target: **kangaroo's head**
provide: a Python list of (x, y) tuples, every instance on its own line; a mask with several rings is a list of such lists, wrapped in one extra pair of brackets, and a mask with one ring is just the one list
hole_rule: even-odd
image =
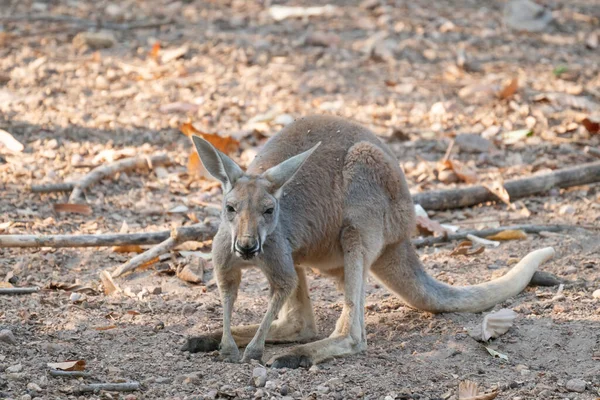
[(223, 209), (221, 215), (221, 225), (228, 227), (231, 234), (232, 252), (244, 259), (248, 260), (261, 253), (266, 239), (275, 229), (278, 223), (280, 197), (284, 186), (291, 181), (296, 173), (310, 155), (320, 144), (319, 143), (309, 150), (292, 157), (269, 169), (260, 175), (248, 175), (230, 158), (207, 141), (197, 136), (193, 136), (193, 141), (201, 161), (209, 173), (221, 182), (223, 187)]

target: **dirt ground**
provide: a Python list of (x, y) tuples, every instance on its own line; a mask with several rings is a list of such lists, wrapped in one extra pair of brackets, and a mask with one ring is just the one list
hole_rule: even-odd
[[(598, 48), (600, 5), (596, 0), (540, 1), (551, 10), (554, 21), (539, 33), (511, 31), (503, 21), (504, 1), (333, 1), (334, 14), (276, 22), (269, 14), (270, 2), (222, 1), (6, 1), (0, 1), (0, 127), (26, 146), (21, 153), (12, 153), (0, 145), (0, 223), (4, 234), (71, 234), (119, 232), (125, 221), (130, 232), (157, 231), (201, 221), (216, 225), (221, 191), (211, 182), (199, 179), (187, 168), (190, 142), (179, 130), (181, 124), (192, 121), (201, 131), (235, 136), (242, 144), (231, 155), (245, 166), (259, 145), (291, 118), (313, 114), (333, 114), (355, 119), (381, 136), (397, 154), (414, 193), (465, 185), (441, 180), (434, 170), (456, 134), (475, 134), (484, 141), (458, 136), (451, 156), (469, 166), (484, 183), (520, 177), (595, 161), (583, 148), (600, 146), (600, 135), (591, 134), (581, 121), (600, 112), (600, 54)], [(47, 288), (36, 294), (0, 297), (0, 330), (10, 329), (17, 343), (0, 340), (0, 399), (199, 399), (208, 398), (367, 399), (456, 399), (459, 381), (472, 380), (485, 390), (499, 389), (498, 399), (595, 399), (600, 397), (600, 302), (591, 294), (600, 287), (600, 184), (553, 190), (506, 205), (491, 203), (455, 211), (429, 212), (432, 219), (468, 230), (522, 223), (579, 225), (587, 229), (531, 236), (473, 256), (450, 256), (454, 243), (418, 249), (429, 274), (455, 285), (479, 283), (500, 275), (530, 250), (552, 245), (558, 254), (541, 268), (565, 280), (563, 296), (553, 300), (557, 287), (533, 287), (495, 307), (513, 309), (519, 314), (511, 331), (487, 345), (508, 356), (508, 361), (492, 357), (466, 330), (482, 321), (483, 314), (432, 315), (409, 308), (372, 280), (367, 291), (368, 350), (362, 354), (330, 361), (309, 370), (268, 370), (266, 387), (256, 388), (252, 383), (253, 365), (220, 363), (214, 354), (188, 354), (179, 350), (187, 337), (219, 329), (222, 309), (209, 265), (202, 284), (194, 285), (162, 272), (171, 260), (167, 259), (116, 281), (127, 294), (105, 296), (97, 274), (129, 260), (134, 253), (117, 253), (108, 248), (74, 249), (0, 249), (0, 281), (9, 280), (15, 286), (38, 286)], [(166, 152), (176, 162), (162, 171), (124, 173), (93, 186), (85, 193), (92, 215), (56, 213), (52, 204), (66, 202), (68, 195), (30, 193), (29, 185), (76, 180), (95, 166), (123, 156)], [(309, 280), (321, 338), (329, 335), (341, 310), (341, 297), (327, 279), (311, 272)], [(233, 323), (258, 322), (266, 307), (268, 286), (258, 271), (246, 272)], [(126, 24), (107, 27), (115, 42), (103, 50), (72, 42), (77, 33), (93, 29), (96, 21)], [(84, 383), (140, 381), (143, 390), (131, 393), (108, 392), (78, 395), (75, 390)], [(49, 376), (47, 363), (85, 359), (90, 377), (74, 379)], [(572, 378), (586, 381), (586, 391), (576, 393), (566, 387)], [(44, 15), (68, 15), (79, 19), (67, 21), (31, 20)], [(265, 358), (283, 351), (288, 346), (268, 346)], [(136, 28), (133, 23), (164, 22), (160, 27)], [(328, 4), (291, 1), (284, 5), (310, 6)], [(532, 128), (533, 135), (509, 134), (523, 128)], [(187, 206), (188, 212), (168, 212), (178, 206)], [(516, 78), (516, 91), (506, 87)], [(86, 291), (67, 288), (76, 283)], [(5, 18), (30, 15), (22, 20)]]

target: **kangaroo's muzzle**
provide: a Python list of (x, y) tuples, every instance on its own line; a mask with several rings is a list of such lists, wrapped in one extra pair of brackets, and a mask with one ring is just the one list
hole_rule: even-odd
[(234, 246), (236, 254), (242, 258), (248, 260), (254, 257), (260, 253), (261, 249), (261, 245), (259, 240), (254, 237), (244, 236), (243, 238), (237, 239)]

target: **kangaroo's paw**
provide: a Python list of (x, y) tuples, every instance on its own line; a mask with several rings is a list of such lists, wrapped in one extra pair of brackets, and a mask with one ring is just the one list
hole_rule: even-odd
[(181, 347), (181, 351), (188, 351), (192, 353), (203, 352), (209, 352), (213, 351), (218, 350), (221, 338), (214, 335), (205, 335), (201, 336), (188, 338), (185, 344)]
[(238, 363), (240, 360), (240, 352), (238, 348), (236, 347), (233, 347), (229, 348), (222, 348), (220, 351), (219, 356), (219, 360), (226, 362), (234, 363)]
[(278, 356), (271, 359), (266, 365), (272, 368), (287, 368), (294, 369), (302, 367), (303, 368), (308, 368), (312, 366), (313, 362), (309, 356), (298, 354), (283, 354), (285, 355)]
[(258, 349), (254, 350), (248, 347), (245, 351), (242, 360), (243, 363), (251, 363), (252, 360), (256, 360), (261, 364), (263, 364), (262, 359), (263, 354), (263, 350)]

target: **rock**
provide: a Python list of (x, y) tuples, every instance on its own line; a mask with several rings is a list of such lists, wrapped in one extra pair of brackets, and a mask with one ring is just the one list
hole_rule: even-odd
[(276, 389), (277, 386), (275, 382), (268, 380), (265, 384), (265, 389), (272, 391)]
[(212, 390), (208, 392), (207, 395), (203, 396), (206, 398), (204, 399), (212, 400), (216, 399), (218, 396), (218, 391), (216, 390)]
[(573, 274), (577, 272), (577, 268), (573, 266), (569, 266), (564, 269), (564, 274)]
[(146, 289), (148, 293), (153, 295), (157, 295), (162, 293), (162, 288), (159, 286), (150, 286), (143, 288)]
[(530, 281), (529, 286), (556, 286), (563, 282), (561, 280), (552, 274), (544, 271), (536, 271)]
[(552, 12), (531, 0), (511, 0), (505, 5), (503, 18), (506, 25), (511, 28), (520, 31), (539, 32), (544, 30), (553, 19)]
[(4, 329), (0, 331), (0, 342), (6, 343), (12, 345), (17, 345), (18, 343), (14, 335), (11, 331), (7, 329)]
[(283, 396), (287, 396), (289, 393), (289, 387), (285, 384), (281, 386), (280, 393)]
[(439, 171), (438, 176), (438, 180), (443, 183), (447, 184), (456, 182), (458, 181), (458, 177), (455, 172), (449, 169)]
[(184, 316), (188, 316), (193, 314), (196, 312), (196, 308), (194, 305), (190, 304), (187, 304), (183, 306), (182, 311), (182, 315)]
[(265, 397), (266, 392), (262, 389), (257, 389), (255, 393), (254, 394), (254, 398), (260, 398)]
[(172, 378), (168, 377), (156, 377), (158, 378), (154, 379), (154, 382), (158, 384), (170, 384), (173, 380)]
[(475, 134), (458, 134), (455, 139), (455, 143), (460, 149), (462, 151), (469, 153), (484, 153), (489, 152), (495, 149), (495, 147), (491, 141), (479, 135)]
[(586, 382), (580, 379), (570, 379), (566, 384), (566, 388), (568, 391), (581, 393), (585, 391), (586, 389)]
[(252, 378), (255, 387), (264, 387), (266, 383), (267, 379), (267, 373), (266, 368), (258, 366), (260, 367), (256, 367), (253, 369)]
[(6, 372), (11, 373), (18, 373), (22, 371), (23, 369), (23, 368), (22, 364), (15, 364), (17, 365), (13, 365), (7, 368), (6, 367)]
[(198, 283), (202, 282), (204, 271), (204, 260), (198, 257), (190, 257), (186, 259), (189, 263), (183, 267), (183, 269), (176, 274), (181, 279), (187, 282), (194, 283)]
[(595, 290), (592, 294), (592, 297), (598, 299), (600, 299), (600, 289)]
[(23, 400), (32, 400), (32, 399), (31, 395), (27, 394), (23, 395), (18, 399)]
[(560, 215), (571, 215), (575, 214), (576, 211), (574, 207), (570, 205), (564, 205), (560, 207), (559, 212)]
[(40, 386), (33, 382), (31, 382), (27, 384), (27, 389), (35, 393), (38, 393), (42, 391), (42, 389)]
[(116, 44), (116, 40), (112, 33), (108, 32), (81, 32), (74, 37), (72, 42), (75, 47), (81, 47), (86, 46), (94, 50), (98, 49), (109, 48)]
[(85, 300), (84, 295), (85, 294), (74, 292), (70, 294), (70, 301), (74, 303), (83, 302), (81, 301)]
[(317, 388), (317, 391), (320, 393), (325, 394), (329, 393), (330, 390), (328, 386), (323, 385), (319, 385)]

